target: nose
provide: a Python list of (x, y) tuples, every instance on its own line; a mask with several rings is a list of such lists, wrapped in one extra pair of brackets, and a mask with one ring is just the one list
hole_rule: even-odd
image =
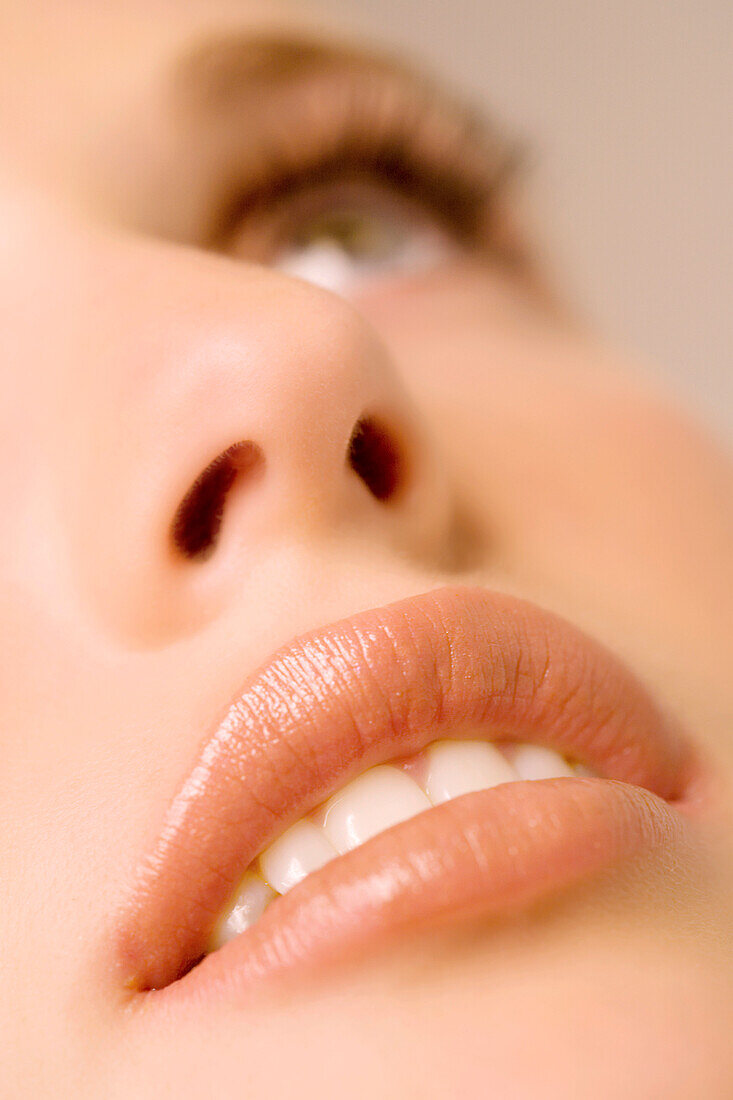
[[(92, 492), (76, 550), (80, 577), (106, 622), (136, 645), (155, 645), (197, 628), (260, 582), (268, 563), (285, 554), (290, 563), (328, 544), (330, 557), (338, 540), (404, 556), (444, 558), (452, 511), (447, 479), (378, 337), (351, 306), (330, 293), (283, 275), (211, 257), (180, 254), (153, 278), (150, 258), (143, 249), (106, 264), (104, 293), (95, 288), (95, 313), (86, 333), (82, 366), (100, 426), (83, 458)], [(120, 299), (128, 306), (126, 329), (119, 327)]]
[(378, 522), (381, 512), (391, 512), (393, 528), (399, 525), (407, 499), (423, 476), (416, 421), (378, 340), (350, 307), (329, 294), (263, 271), (250, 286), (246, 326), (226, 321), (226, 348), (221, 349), (222, 329), (218, 321), (216, 348), (200, 350), (195, 359), (203, 365), (191, 372), (192, 394), (175, 421), (175, 431), (188, 441), (184, 452), (178, 444), (180, 473), (190, 482), (176, 510), (171, 529), (174, 549), (194, 563), (209, 560), (232, 543), (252, 541), (252, 524), (257, 524), (259, 537), (319, 535), (337, 524)]

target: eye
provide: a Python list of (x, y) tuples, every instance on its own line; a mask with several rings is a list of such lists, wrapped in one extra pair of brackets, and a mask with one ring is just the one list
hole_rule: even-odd
[(228, 254), (263, 263), (348, 297), (386, 280), (407, 276), (435, 268), (449, 260), (460, 248), (458, 240), (423, 203), (400, 194), (397, 188), (375, 181), (353, 179), (322, 186), (301, 186), (296, 193), (274, 199), (268, 206), (260, 203), (258, 209), (243, 212), (240, 221), (225, 250)]
[(449, 258), (454, 248), (447, 235), (423, 216), (392, 199), (374, 195), (370, 201), (337, 197), (329, 208), (304, 216), (274, 258), (271, 266), (346, 296), (387, 278), (412, 274), (433, 268)]

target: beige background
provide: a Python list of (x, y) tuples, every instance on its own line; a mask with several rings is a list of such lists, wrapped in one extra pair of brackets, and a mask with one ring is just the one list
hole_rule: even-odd
[(536, 161), (533, 189), (542, 224), (579, 300), (611, 335), (657, 361), (687, 397), (727, 436), (733, 439), (733, 140), (733, 3), (729, 0), (466, 0), (323, 0), (326, 8), (347, 16), (374, 38), (406, 48), (482, 101), (529, 139)]

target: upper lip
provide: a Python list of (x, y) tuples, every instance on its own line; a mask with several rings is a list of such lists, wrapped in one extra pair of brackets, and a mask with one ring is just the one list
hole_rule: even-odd
[(143, 864), (118, 925), (117, 957), (127, 985), (139, 989), (160, 988), (181, 975), (201, 956), (208, 934), (249, 862), (273, 839), (356, 774), (376, 764), (418, 751), (440, 737), (460, 735), (459, 727), (501, 739), (532, 740), (588, 764), (603, 777), (638, 785), (669, 801), (683, 797), (692, 779), (693, 765), (689, 746), (632, 675), (604, 648), (561, 619), (522, 600), (481, 589), (449, 587), (363, 613), (301, 637), (283, 648), (250, 677), (203, 748), (170, 806), (162, 832)]

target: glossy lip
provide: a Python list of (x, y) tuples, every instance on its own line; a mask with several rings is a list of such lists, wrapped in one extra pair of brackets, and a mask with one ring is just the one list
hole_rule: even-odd
[[(445, 588), (354, 616), (289, 643), (252, 676), (198, 756), (195, 765), (171, 805), (157, 845), (144, 862), (130, 900), (117, 920), (116, 958), (124, 985), (155, 997), (232, 983), (244, 995), (255, 980), (308, 966), (402, 929), (476, 912), (503, 913), (642, 848), (663, 844), (679, 833), (682, 819), (667, 803), (687, 797), (695, 775), (690, 748), (630, 673), (598, 644), (561, 619), (522, 600), (483, 589)], [(467, 735), (542, 743), (589, 765), (605, 779), (515, 783), (453, 800), (391, 829), (321, 869), (273, 904), (253, 928), (186, 973), (203, 954), (209, 933), (249, 863), (281, 832), (366, 768), (419, 750), (440, 737)]]

